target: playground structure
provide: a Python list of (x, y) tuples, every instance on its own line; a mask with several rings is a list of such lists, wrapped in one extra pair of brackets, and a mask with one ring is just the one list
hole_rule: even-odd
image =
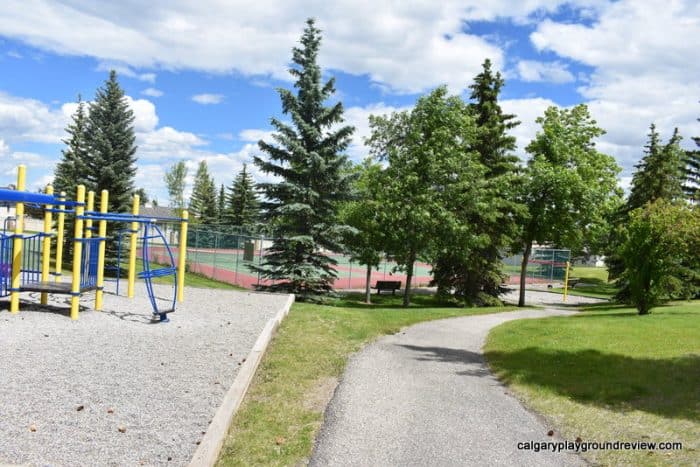
[[(109, 193), (105, 190), (101, 191), (99, 212), (94, 210), (95, 193), (91, 191), (86, 194), (84, 185), (78, 187), (75, 201), (66, 201), (65, 192), (56, 197), (51, 186), (47, 186), (45, 194), (25, 192), (26, 168), (19, 165), (16, 190), (0, 189), (0, 202), (14, 204), (16, 209), (14, 234), (7, 234), (7, 222), (0, 234), (0, 297), (10, 296), (10, 311), (13, 315), (19, 312), (20, 292), (37, 292), (41, 293), (40, 304), (47, 305), (49, 294), (65, 294), (71, 296), (70, 317), (75, 320), (79, 316), (79, 297), (87, 291), (96, 291), (94, 310), (102, 310), (105, 278), (105, 254), (107, 238), (107, 222), (125, 223), (130, 227), (125, 231), (129, 238), (129, 251), (127, 277), (127, 297), (133, 299), (136, 276), (144, 280), (153, 312), (163, 322), (168, 321), (167, 314), (175, 310), (176, 301), (183, 302), (188, 220), (188, 211), (183, 211), (181, 218), (159, 218), (139, 216), (140, 199), (138, 195), (133, 196), (133, 208), (130, 214), (108, 212)], [(74, 215), (73, 257), (71, 283), (61, 282), (62, 271), (65, 219), (66, 215)], [(25, 203), (44, 207), (44, 219), (43, 232), (24, 234), (24, 213)], [(172, 276), (174, 292), (171, 305), (164, 309), (158, 307), (152, 284), (154, 278)], [(176, 262), (166, 238), (158, 226), (157, 222), (176, 222), (180, 224), (179, 254)], [(149, 259), (149, 245), (158, 238), (167, 254), (168, 264), (153, 268)], [(136, 273), (137, 247), (141, 231), (143, 271)], [(56, 237), (55, 270), (51, 273), (51, 239)], [(116, 266), (117, 281), (122, 273), (119, 259)], [(56, 232), (52, 232), (53, 214), (57, 214)], [(98, 222), (97, 235), (94, 237), (94, 222)], [(121, 252), (121, 234), (119, 248)]]

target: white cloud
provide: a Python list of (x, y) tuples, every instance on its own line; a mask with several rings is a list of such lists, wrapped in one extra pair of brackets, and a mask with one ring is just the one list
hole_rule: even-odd
[(13, 96), (0, 92), (0, 134), (4, 140), (10, 143), (24, 141), (30, 141), (46, 143), (58, 143), (64, 135), (64, 129), (69, 120), (70, 114), (66, 114), (63, 109), (54, 109), (35, 99), (27, 99)]
[(574, 75), (568, 70), (566, 65), (560, 62), (544, 62), (528, 60), (520, 60), (517, 66), (518, 75), (521, 80), (528, 82), (550, 82), (560, 84), (575, 81)]
[(194, 5), (186, 0), (156, 0), (134, 6), (129, 2), (113, 2), (108, 5), (73, 0), (62, 2), (46, 0), (5, 0), (0, 21), (0, 34), (55, 53), (94, 57), (101, 61), (103, 69), (117, 67), (127, 76), (150, 81), (156, 79), (152, 73), (136, 73), (136, 69), (191, 69), (217, 73), (237, 72), (248, 76), (267, 77), (289, 80), (290, 48), (297, 43), (306, 17), (312, 16), (318, 19), (318, 25), (324, 32), (320, 58), (323, 66), (353, 74), (367, 76), (381, 87), (393, 92), (408, 93), (419, 92), (446, 82), (453, 91), (464, 89), (488, 56), (498, 69), (504, 64), (502, 47), (468, 31), (468, 20), (492, 21), (499, 18), (509, 18), (518, 21), (530, 21), (546, 12), (553, 12), (564, 3), (598, 12), (605, 0), (515, 0), (447, 0), (439, 2), (420, 0), (402, 3), (367, 0), (342, 0), (310, 3), (304, 0), (244, 2), (221, 2), (217, 0), (203, 0)]
[(155, 88), (149, 87), (140, 92), (142, 93), (141, 94), (151, 97), (160, 97), (164, 95), (163, 91), (160, 90)]
[(528, 158), (525, 148), (535, 136), (540, 127), (535, 120), (544, 114), (544, 112), (548, 107), (557, 105), (551, 99), (538, 98), (527, 98), (523, 99), (509, 99), (501, 101), (501, 107), (505, 113), (516, 115), (518, 121), (520, 121), (520, 125), (517, 126), (508, 133), (516, 137), (518, 147), (517, 152), (522, 161)]
[(193, 95), (191, 99), (195, 102), (203, 105), (207, 105), (218, 104), (222, 102), (225, 97), (221, 94), (201, 93), (203, 94), (199, 94)]
[[(24, 164), (31, 169), (28, 174), (29, 180), (28, 186), (40, 184), (53, 172), (54, 164), (59, 161), (61, 139), (66, 137), (65, 129), (77, 108), (77, 103), (73, 102), (64, 103), (56, 110), (37, 100), (20, 98), (0, 93), (0, 173), (0, 186), (13, 182), (17, 165)], [(177, 130), (169, 126), (158, 127), (159, 121), (155, 106), (151, 101), (144, 99), (135, 99), (130, 96), (125, 97), (134, 114), (134, 125), (139, 163), (139, 173), (144, 177), (141, 165), (150, 166), (149, 162), (158, 160), (169, 161), (179, 158), (201, 157), (201, 148), (209, 143), (192, 133)], [(12, 144), (23, 142), (34, 142), (56, 144), (56, 148), (51, 150), (52, 157), (29, 152), (13, 151)], [(151, 180), (154, 185), (162, 185), (162, 176)]]
[(246, 129), (239, 132), (239, 137), (240, 141), (257, 143), (260, 140), (272, 141), (272, 134), (275, 132), (271, 130), (253, 129)]
[(170, 160), (176, 158), (185, 158), (197, 153), (197, 147), (204, 146), (208, 143), (192, 133), (175, 130), (172, 127), (167, 126), (148, 131), (136, 133), (136, 143), (138, 147), (137, 155), (141, 159), (153, 160), (162, 159)]
[(683, 145), (691, 147), (690, 136), (698, 134), (696, 119), (700, 112), (697, 102), (700, 97), (700, 61), (695, 60), (697, 39), (700, 35), (700, 2), (676, 0), (672, 1), (653, 0), (647, 1), (621, 0), (607, 5), (599, 10), (597, 20), (590, 26), (544, 20), (531, 36), (532, 43), (542, 51), (553, 52), (562, 57), (585, 64), (594, 70), (589, 79), (579, 90), (587, 102), (593, 116), (607, 132), (599, 146), (601, 150), (615, 156), (624, 169), (623, 177), (629, 177), (642, 154), (650, 123), (655, 122), (665, 141), (677, 125), (685, 138)]
[(154, 84), (157, 77), (155, 73), (138, 73), (131, 68), (130, 66), (118, 63), (108, 62), (100, 62), (97, 67), (97, 71), (109, 71), (113, 70), (117, 72), (118, 75), (127, 77)]

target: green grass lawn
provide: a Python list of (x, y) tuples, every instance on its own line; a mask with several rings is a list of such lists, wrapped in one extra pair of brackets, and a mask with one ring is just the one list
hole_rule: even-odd
[(451, 308), (439, 303), (431, 296), (414, 295), (412, 307), (405, 309), (400, 306), (401, 296), (372, 296), (376, 303), (370, 306), (361, 303), (362, 296), (358, 294), (341, 298), (330, 306), (301, 303), (295, 304), (266, 352), (249, 391), (233, 423), (219, 460), (219, 465), (304, 465), (311, 453), (315, 437), (322, 423), (325, 406), (332, 396), (337, 381), (344, 369), (349, 355), (379, 336), (396, 332), (405, 326), (422, 321), (449, 317), (507, 311), (513, 308)]
[(606, 465), (698, 465), (700, 461), (700, 323), (700, 300), (656, 308), (650, 316), (638, 316), (635, 310), (619, 305), (607, 304), (587, 307), (587, 311), (574, 317), (516, 321), (503, 324), (492, 331), (485, 346), (486, 356), (494, 372), (530, 407), (547, 418), (551, 425), (567, 439), (574, 440), (578, 437), (588, 441), (682, 441), (683, 451), (588, 451), (588, 459)]
[[(207, 288), (233, 290), (250, 290), (243, 287), (215, 280), (199, 274), (190, 272), (185, 272), (185, 286), (188, 287)], [(167, 277), (157, 277), (152, 279), (153, 283), (169, 285), (172, 285), (173, 281), (172, 275)], [(121, 285), (126, 291), (127, 281), (126, 277), (128, 269), (128, 263), (123, 263), (121, 273), (122, 274)], [(143, 263), (141, 259), (136, 259), (136, 273), (143, 271)], [(157, 268), (162, 266), (157, 265), (153, 265), (152, 268)]]

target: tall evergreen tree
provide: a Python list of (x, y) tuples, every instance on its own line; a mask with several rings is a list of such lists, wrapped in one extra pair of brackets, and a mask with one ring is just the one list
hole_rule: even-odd
[(684, 177), (683, 168), (684, 154), (679, 145), (681, 138), (677, 127), (666, 146), (661, 146), (660, 137), (654, 124), (651, 124), (648, 143), (645, 147), (645, 155), (640, 163), (635, 166), (637, 170), (633, 176), (630, 194), (626, 208), (628, 212), (643, 206), (647, 203), (660, 199), (671, 201), (682, 198)]
[(223, 221), (225, 212), (226, 200), (225, 189), (224, 184), (221, 183), (219, 193), (217, 199), (217, 224), (223, 224)]
[(251, 175), (247, 170), (247, 164), (244, 164), (242, 170), (236, 177), (229, 188), (226, 197), (226, 205), (224, 215), (224, 223), (228, 225), (239, 227), (249, 232), (253, 230), (260, 217), (259, 205), (260, 205), (255, 189), (255, 184)]
[(504, 82), (500, 72), (493, 73), (490, 60), (486, 59), (481, 73), (476, 76), (473, 84), (469, 86), (472, 91), (470, 97), (472, 101), (468, 108), (476, 123), (477, 129), (472, 147), (479, 155), (479, 160), (486, 168), (486, 190), (491, 200), (485, 211), (473, 213), (470, 219), (465, 219), (485, 240), (480, 248), (473, 248), (468, 256), (458, 254), (455, 249), (448, 249), (435, 261), (434, 278), (441, 294), (451, 289), (468, 303), (490, 303), (499, 295), (502, 278), (502, 257), (516, 238), (518, 228), (517, 219), (524, 209), (516, 200), (515, 190), (519, 177), (518, 157), (514, 154), (517, 139), (507, 133), (519, 124), (514, 115), (504, 113), (497, 101)]
[[(69, 136), (62, 141), (67, 146), (62, 151), (62, 158), (56, 166), (54, 173), (54, 191), (58, 196), (61, 192), (65, 192), (68, 199), (75, 199), (77, 186), (81, 184), (88, 185), (88, 173), (89, 143), (87, 130), (88, 122), (88, 116), (85, 104), (78, 95), (78, 106), (66, 131)], [(68, 257), (72, 253), (73, 221), (69, 215), (65, 220), (64, 253)]]
[(184, 192), (186, 185), (186, 179), (188, 170), (184, 161), (179, 161), (170, 168), (165, 174), (164, 179), (167, 188), (170, 201), (170, 207), (177, 209), (178, 216), (182, 216), (182, 212), (185, 208)]
[(136, 152), (134, 126), (134, 115), (118, 82), (116, 72), (112, 70), (104, 86), (98, 89), (94, 100), (91, 104), (88, 122), (89, 143), (88, 182), (89, 187), (98, 193), (102, 190), (109, 190), (109, 212), (130, 212), (131, 198), (134, 192), (134, 180), (136, 172)]
[[(687, 198), (694, 202), (699, 203), (700, 201), (700, 150), (686, 151), (685, 160), (685, 179), (684, 191)], [(692, 137), (697, 146), (700, 147), (700, 137)]]
[(80, 96), (78, 96), (78, 106), (75, 113), (73, 114), (71, 122), (66, 129), (69, 137), (62, 142), (68, 146), (62, 150), (62, 157), (60, 162), (56, 166), (54, 173), (54, 189), (56, 193), (66, 192), (67, 196), (71, 198), (75, 196), (77, 185), (88, 183), (88, 169), (87, 162), (89, 158), (89, 153), (87, 129), (88, 117), (86, 110), (85, 105)]
[(212, 224), (217, 222), (217, 197), (215, 185), (213, 179), (209, 173), (207, 164), (204, 160), (199, 163), (197, 172), (195, 176), (192, 194), (190, 200), (189, 208), (196, 223), (205, 224)]
[(469, 108), (476, 121), (478, 129), (474, 145), (474, 149), (479, 153), (481, 161), (488, 169), (487, 176), (511, 175), (518, 170), (519, 159), (514, 153), (516, 146), (516, 138), (507, 132), (520, 124), (515, 115), (503, 113), (498, 101), (501, 90), (505, 83), (500, 72), (493, 73), (490, 60), (486, 59), (482, 65), (483, 69), (474, 79), (474, 83), (469, 86), (471, 90)]
[(265, 280), (276, 281), (263, 289), (284, 291), (297, 294), (300, 299), (314, 299), (324, 292), (331, 291), (336, 274), (334, 267), (336, 261), (321, 250), (340, 251), (343, 232), (348, 228), (338, 223), (338, 204), (349, 197), (351, 175), (343, 169), (347, 163), (347, 157), (341, 154), (348, 146), (354, 128), (342, 125), (343, 105), (339, 102), (327, 108), (323, 103), (335, 93), (334, 78), (321, 84), (321, 70), (317, 62), (321, 39), (321, 31), (315, 27), (313, 19), (309, 19), (300, 41), (301, 47), (293, 47), (293, 64), (290, 73), (295, 79), (296, 94), (286, 89), (279, 89), (283, 113), (289, 115), (292, 123), (288, 125), (275, 118), (270, 121), (275, 130), (275, 145), (260, 141), (258, 146), (270, 159), (255, 158), (255, 164), (265, 173), (276, 175), (283, 180), (278, 183), (264, 183), (259, 186), (267, 197), (262, 206), (275, 229), (273, 245), (268, 249), (261, 266), (256, 269)]

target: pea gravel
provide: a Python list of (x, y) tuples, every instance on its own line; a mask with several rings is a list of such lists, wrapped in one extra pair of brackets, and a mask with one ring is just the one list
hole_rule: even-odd
[[(106, 293), (103, 312), (92, 311), (94, 294), (85, 295), (80, 302), (86, 306), (77, 321), (69, 320), (66, 296), (51, 296), (49, 307), (38, 306), (38, 294), (24, 294), (20, 313), (14, 316), (7, 312), (7, 302), (0, 303), (0, 464), (75, 466), (80, 465), (187, 465), (243, 361), (265, 325), (285, 304), (288, 296), (190, 288), (168, 324), (151, 323), (151, 307), (142, 288), (132, 300)], [(173, 293), (169, 286), (156, 286), (156, 293), (164, 298)]]

